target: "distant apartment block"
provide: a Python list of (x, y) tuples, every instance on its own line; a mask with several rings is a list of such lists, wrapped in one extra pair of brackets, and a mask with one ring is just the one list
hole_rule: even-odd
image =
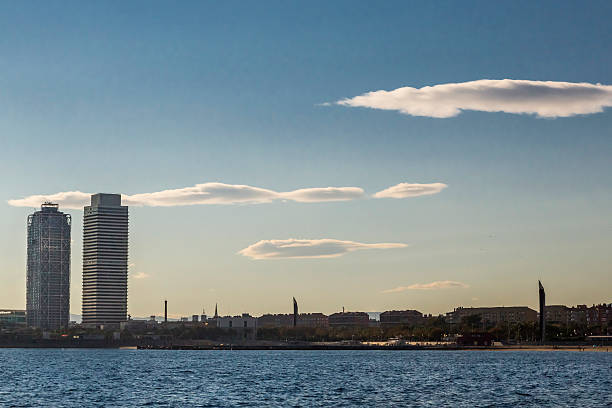
[(364, 312), (340, 312), (332, 314), (328, 317), (329, 325), (331, 327), (368, 327), (370, 324), (370, 319), (368, 314)]
[(470, 308), (458, 307), (452, 312), (446, 313), (446, 319), (449, 324), (460, 324), (463, 318), (470, 316), (477, 315), (481, 317), (483, 324), (488, 325), (495, 325), (501, 323), (516, 323), (537, 322), (538, 318), (538, 312), (525, 306), (514, 306), (510, 307), (486, 307)]
[[(258, 327), (293, 327), (293, 314), (266, 314), (257, 318), (258, 322)], [(313, 327), (324, 328), (329, 326), (328, 316), (321, 313), (302, 313), (297, 316), (297, 327)]]
[(608, 326), (612, 315), (612, 304), (602, 304), (598, 305), (594, 305), (586, 310), (586, 321), (589, 326)]
[(380, 327), (405, 326), (414, 326), (422, 324), (424, 321), (423, 315), (421, 312), (414, 310), (408, 310), (398, 311), (395, 310), (391, 311), (386, 311), (380, 314)]
[(26, 294), (27, 326), (50, 330), (68, 327), (70, 308), (70, 276), (71, 244), (71, 216), (60, 212), (57, 204), (43, 203), (40, 210), (28, 216), (27, 225), (27, 259)]
[(608, 304), (600, 304), (589, 307), (585, 305), (578, 305), (574, 307), (570, 307), (562, 305), (554, 305), (546, 306), (545, 310), (546, 316), (546, 321), (549, 323), (555, 323), (565, 325), (571, 324), (593, 326), (606, 326), (609, 324), (612, 313), (612, 305)]
[(117, 194), (96, 194), (91, 196), (91, 205), (84, 208), (83, 238), (83, 290), (82, 317), (84, 325), (92, 325), (117, 324), (127, 320), (128, 236), (128, 206), (121, 206), (121, 196)]
[(298, 315), (297, 323), (298, 327), (305, 327), (324, 328), (329, 327), (329, 320), (328, 316), (322, 313), (303, 313)]
[(571, 309), (564, 305), (546, 305), (544, 309), (545, 311), (545, 319), (547, 323), (555, 323), (568, 324), (570, 321), (570, 313)]

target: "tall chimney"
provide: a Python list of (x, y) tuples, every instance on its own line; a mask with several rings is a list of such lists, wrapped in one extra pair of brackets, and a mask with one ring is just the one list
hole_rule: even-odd
[(168, 303), (166, 299), (164, 302), (164, 322), (167, 322), (167, 316), (168, 318), (167, 311), (167, 307)]

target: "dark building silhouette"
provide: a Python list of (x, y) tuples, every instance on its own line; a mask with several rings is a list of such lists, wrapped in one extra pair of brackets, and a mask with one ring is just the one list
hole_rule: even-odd
[(395, 310), (391, 311), (386, 311), (380, 314), (380, 324), (382, 327), (395, 326), (414, 326), (422, 324), (424, 320), (423, 315), (421, 312), (414, 310), (410, 310), (398, 311)]
[(328, 319), (330, 327), (368, 327), (370, 323), (369, 315), (364, 312), (346, 312), (342, 311), (344, 312), (331, 314)]
[(127, 320), (128, 227), (128, 206), (121, 206), (121, 196), (117, 194), (93, 194), (91, 198), (91, 205), (84, 207), (83, 240), (83, 291), (82, 322), (86, 325), (92, 325), (117, 324)]
[[(294, 318), (294, 314), (265, 314), (257, 318), (258, 322), (258, 327), (268, 328), (275, 327), (293, 327)], [(315, 327), (324, 328), (329, 326), (328, 316), (321, 313), (302, 313), (297, 315), (296, 323), (297, 327)]]
[(297, 327), (298, 311), (298, 305), (296, 300), (294, 296), (293, 299), (293, 327)]
[(543, 286), (540, 281), (538, 281), (539, 289), (539, 321), (541, 337), (541, 342), (545, 342), (545, 332), (546, 321), (545, 298), (545, 291)]
[(60, 212), (58, 204), (47, 203), (42, 204), (40, 211), (28, 216), (27, 225), (27, 261), (26, 294), (27, 325), (43, 329), (53, 330), (68, 326), (70, 305), (71, 216)]
[(451, 312), (446, 313), (446, 320), (449, 324), (454, 325), (461, 324), (468, 316), (480, 316), (482, 327), (493, 326), (502, 323), (512, 323), (537, 322), (538, 312), (525, 306), (511, 306), (509, 307), (481, 307), (471, 308), (457, 307)]

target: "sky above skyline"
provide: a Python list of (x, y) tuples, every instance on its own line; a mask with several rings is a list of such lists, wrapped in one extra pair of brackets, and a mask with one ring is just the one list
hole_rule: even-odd
[(0, 166), (2, 176), (0, 223), (0, 308), (25, 308), (26, 218), (44, 198), (52, 199), (72, 216), (71, 312), (80, 315), (82, 208), (91, 192), (121, 193), (130, 210), (129, 313), (133, 316), (161, 315), (166, 297), (173, 317), (213, 311), (216, 302), (222, 314), (291, 312), (291, 297), (297, 297), (301, 311), (417, 309), (425, 313), (444, 313), (458, 306), (537, 305), (537, 279), (545, 284), (549, 304), (591, 304), (612, 301), (612, 188), (612, 52), (609, 25), (612, 9), (610, 2), (500, 2), (319, 2), (299, 3), (111, 2), (98, 3), (7, 2), (0, 4)]

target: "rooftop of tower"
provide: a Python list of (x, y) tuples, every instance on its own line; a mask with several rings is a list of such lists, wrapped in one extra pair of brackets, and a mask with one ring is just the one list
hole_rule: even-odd
[(119, 194), (98, 193), (91, 196), (91, 207), (114, 207), (121, 206), (121, 195)]

